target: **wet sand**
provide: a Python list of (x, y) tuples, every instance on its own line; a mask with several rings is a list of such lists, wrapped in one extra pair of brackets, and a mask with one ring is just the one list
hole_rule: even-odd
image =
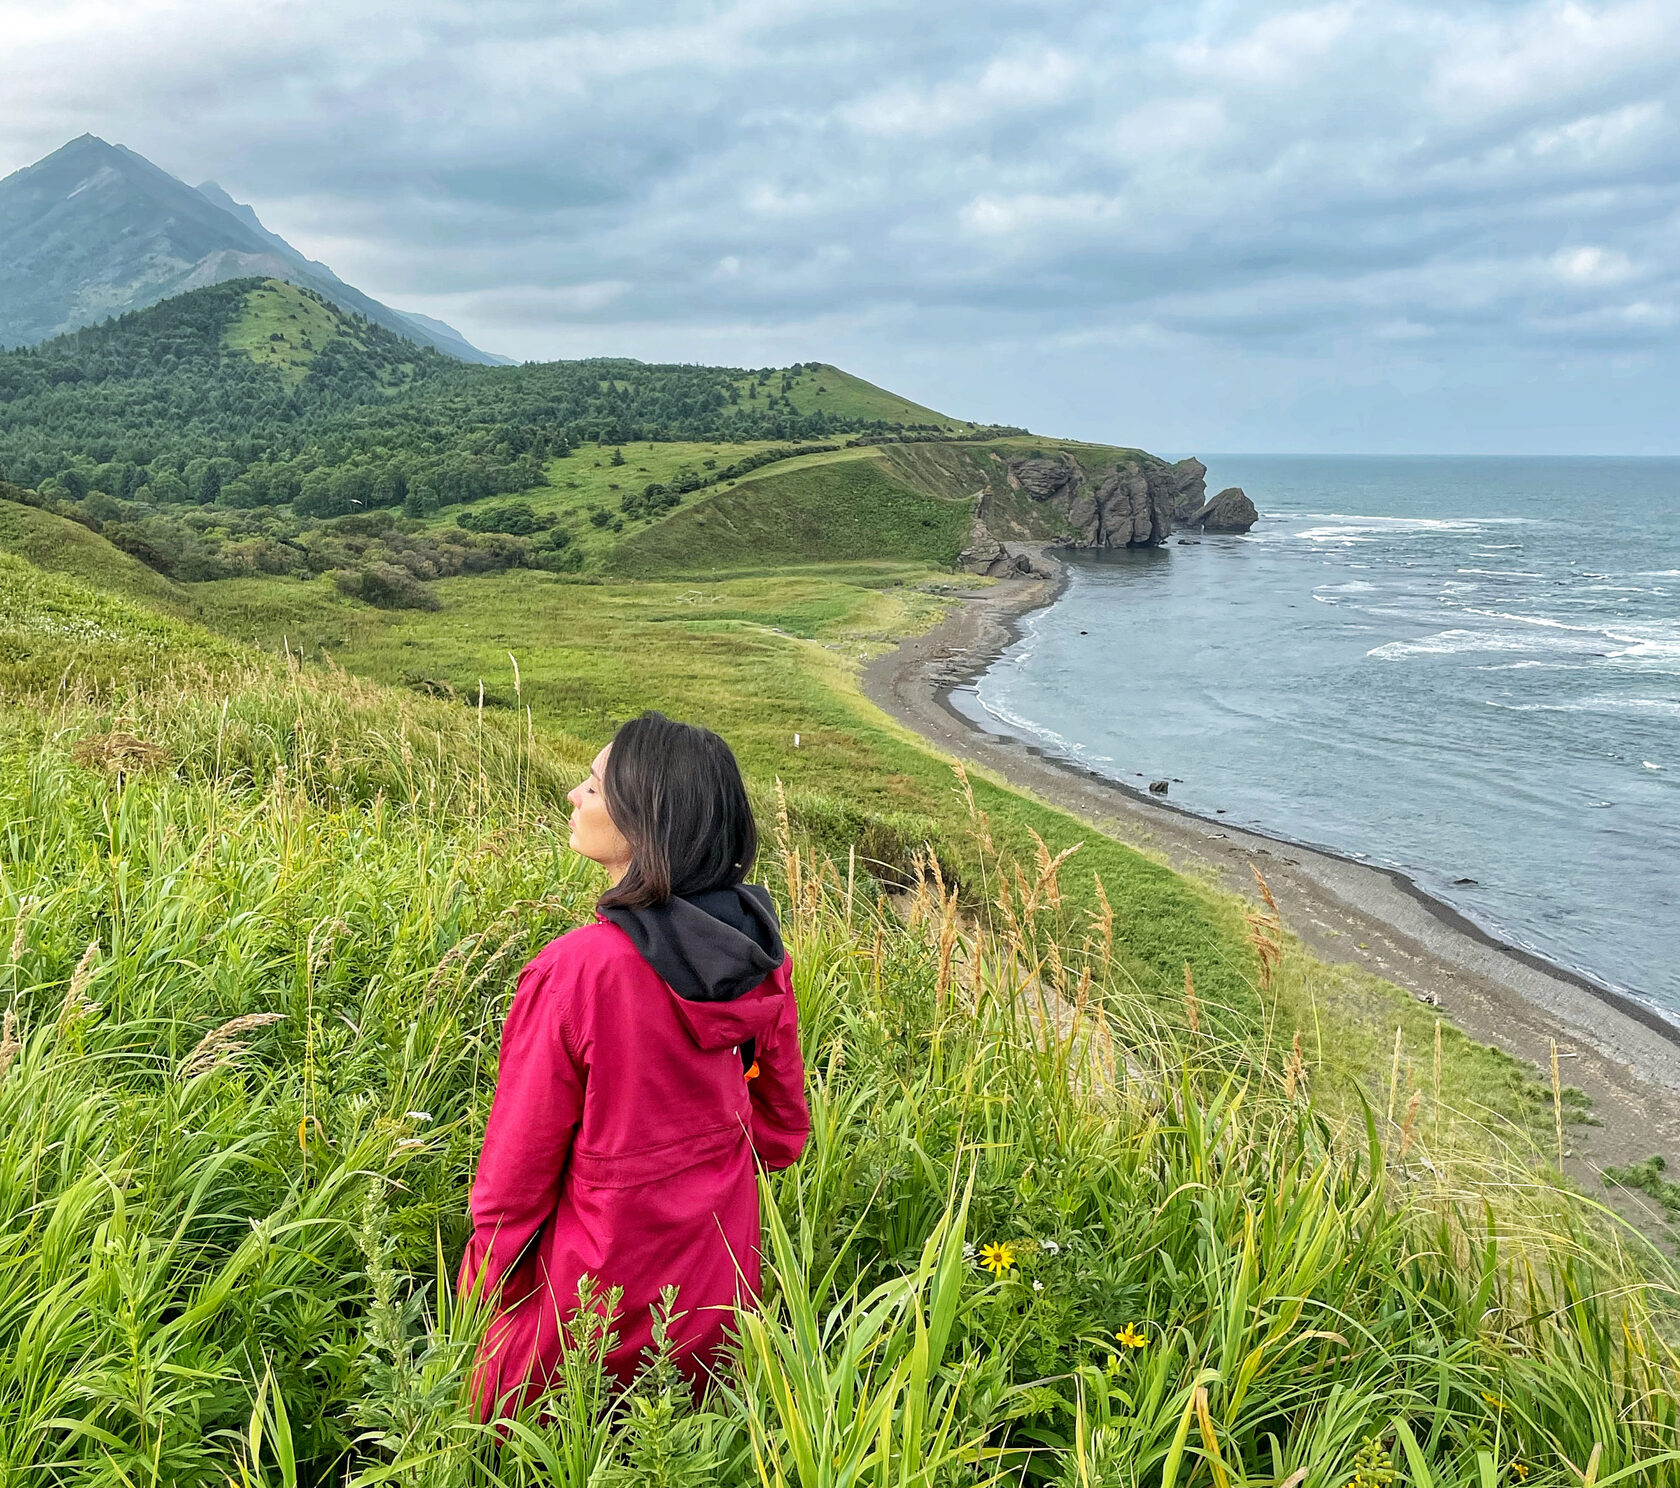
[(1057, 578), (1008, 580), (964, 593), (944, 622), (870, 662), (861, 680), (870, 700), (941, 749), (1081, 818), (1110, 835), (1254, 900), (1251, 860), (1265, 874), (1287, 925), (1319, 958), (1338, 964), (1351, 962), (1408, 990), (1469, 1036), (1504, 1050), (1534, 1067), (1549, 1085), (1552, 1040), (1559, 1046), (1563, 1081), (1586, 1092), (1599, 1125), (1568, 1127), (1569, 1170), (1590, 1194), (1603, 1195), (1596, 1170), (1680, 1149), (1680, 1029), (1631, 999), (1498, 940), (1397, 873), (1189, 813), (1116, 781), (975, 724), (950, 706), (950, 692), (972, 682), (1016, 637), (1021, 616), (1054, 600), (1066, 581), (1053, 558), (1034, 552)]

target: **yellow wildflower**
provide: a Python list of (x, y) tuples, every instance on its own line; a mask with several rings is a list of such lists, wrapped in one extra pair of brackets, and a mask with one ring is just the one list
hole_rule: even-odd
[(1008, 1242), (993, 1242), (982, 1247), (980, 1265), (991, 1272), (999, 1278), (1016, 1264), (1015, 1255), (1012, 1248)]
[(1530, 1469), (1525, 1463), (1519, 1461), (1515, 1461), (1511, 1464), (1513, 1472), (1517, 1475), (1519, 1480), (1525, 1481), (1529, 1475)]
[(1141, 1349), (1147, 1346), (1147, 1338), (1131, 1324), (1127, 1324), (1116, 1336), (1122, 1346), (1129, 1349)]

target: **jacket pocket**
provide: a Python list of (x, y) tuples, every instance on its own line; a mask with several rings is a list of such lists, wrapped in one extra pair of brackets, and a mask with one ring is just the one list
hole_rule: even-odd
[(715, 1164), (748, 1151), (750, 1144), (745, 1126), (738, 1120), (666, 1144), (620, 1152), (597, 1152), (581, 1148), (573, 1149), (570, 1174), (573, 1180), (595, 1189), (629, 1189), (667, 1180), (702, 1164)]

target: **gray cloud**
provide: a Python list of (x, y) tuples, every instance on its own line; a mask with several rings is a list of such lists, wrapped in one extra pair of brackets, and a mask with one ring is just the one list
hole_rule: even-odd
[(1162, 446), (1675, 449), (1668, 413), (1680, 368), (1680, 17), (1669, 0), (1215, 4), (805, 3), (276, 3), (234, 8), (177, 0), (70, 0), (50, 13), (0, 0), (16, 84), (0, 127), (0, 170), (25, 163), (86, 128), (130, 145), (188, 180), (216, 178), (298, 245), (380, 298), (447, 318), (481, 344), (529, 357), (604, 352), (744, 362), (823, 356), (953, 411)]

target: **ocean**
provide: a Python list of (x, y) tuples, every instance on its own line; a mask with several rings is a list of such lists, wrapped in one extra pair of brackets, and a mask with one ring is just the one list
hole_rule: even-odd
[(1135, 787), (1165, 777), (1174, 805), (1398, 870), (1496, 936), (1632, 994), (1680, 1019), (1680, 459), (1363, 458), (1207, 456), (1209, 492), (1240, 484), (1264, 516), (1250, 535), (1173, 541), (1163, 549), (1070, 555), (1071, 581), (1061, 599), (1026, 619), (1020, 640), (952, 703), (970, 717)]

